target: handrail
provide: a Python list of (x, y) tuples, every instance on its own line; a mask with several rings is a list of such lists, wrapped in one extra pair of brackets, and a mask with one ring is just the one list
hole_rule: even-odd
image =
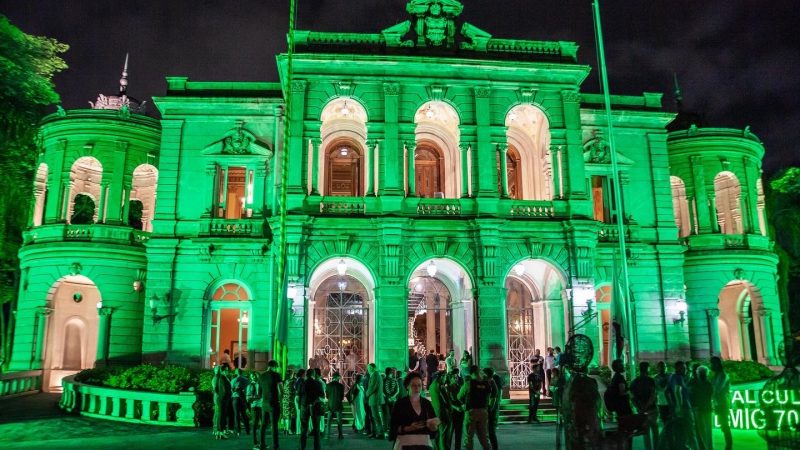
[(140, 391), (134, 391), (83, 384), (74, 381), (74, 376), (69, 376), (62, 379), (63, 393), (58, 407), (68, 412), (75, 412), (85, 416), (111, 420), (159, 425), (182, 426), (195, 426), (195, 414), (193, 406), (196, 401), (196, 394), (192, 392), (184, 392), (176, 394), (171, 394)]
[(10, 397), (39, 392), (41, 390), (42, 378), (42, 370), (31, 370), (33, 371), (12, 372), (0, 374), (0, 398)]

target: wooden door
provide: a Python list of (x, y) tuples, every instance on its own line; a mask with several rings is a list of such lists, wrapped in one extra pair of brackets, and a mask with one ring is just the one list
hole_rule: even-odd
[(427, 148), (421, 148), (416, 151), (415, 164), (415, 177), (416, 195), (420, 197), (429, 198), (433, 198), (437, 192), (443, 192), (442, 183), (442, 165), (441, 158), (435, 150)]

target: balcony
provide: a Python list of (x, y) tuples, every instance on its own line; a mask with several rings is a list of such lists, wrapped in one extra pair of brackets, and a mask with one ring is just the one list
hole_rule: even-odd
[(416, 207), (416, 214), (424, 216), (462, 216), (464, 209), (459, 199), (422, 198), (419, 198)]
[(129, 226), (104, 224), (103, 223), (95, 224), (76, 225), (61, 223), (57, 224), (49, 224), (35, 227), (23, 233), (24, 244), (28, 245), (55, 242), (91, 242), (130, 245), (143, 245), (150, 239), (150, 233), (134, 229)]
[[(617, 224), (601, 224), (600, 230), (598, 232), (598, 242), (619, 242), (619, 230)], [(625, 238), (628, 242), (640, 240), (640, 227), (637, 225), (633, 225), (629, 224), (624, 226)]]
[(689, 251), (739, 250), (749, 250), (772, 251), (774, 244), (769, 238), (759, 234), (700, 234), (688, 236), (682, 240), (683, 244), (687, 246)]
[(500, 215), (508, 218), (529, 219), (545, 219), (566, 218), (568, 214), (567, 202), (556, 200), (552, 201), (534, 200), (514, 200), (504, 199), (500, 201)]

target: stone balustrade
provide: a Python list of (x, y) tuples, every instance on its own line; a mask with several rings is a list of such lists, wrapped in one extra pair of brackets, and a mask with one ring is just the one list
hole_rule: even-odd
[(42, 370), (32, 370), (34, 371), (13, 372), (0, 374), (0, 399), (35, 393), (39, 392), (41, 388), (42, 378)]
[(75, 412), (85, 416), (111, 420), (159, 425), (182, 426), (195, 426), (193, 405), (196, 401), (196, 395), (192, 392), (186, 392), (175, 394), (170, 394), (139, 391), (133, 391), (82, 384), (74, 381), (74, 376), (67, 376), (62, 381), (63, 392), (59, 406), (62, 410), (69, 412)]
[(76, 225), (72, 224), (60, 223), (56, 224), (48, 224), (32, 228), (22, 233), (25, 245), (54, 242), (75, 241), (83, 241), (130, 245), (143, 245), (149, 237), (150, 233), (141, 231), (125, 225), (114, 225), (101, 223)]

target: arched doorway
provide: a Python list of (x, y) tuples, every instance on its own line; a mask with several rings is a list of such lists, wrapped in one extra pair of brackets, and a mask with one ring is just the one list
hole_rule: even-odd
[(76, 373), (81, 370), (94, 367), (97, 356), (99, 321), (97, 308), (102, 299), (100, 292), (92, 280), (82, 275), (71, 275), (63, 278), (54, 284), (48, 296), (48, 306), (53, 309), (48, 318), (45, 342), (43, 387), (46, 391), (59, 390), (62, 377)]
[(562, 271), (549, 262), (541, 259), (528, 259), (519, 262), (512, 266), (505, 279), (506, 298), (505, 305), (506, 310), (507, 356), (510, 375), (510, 389), (515, 390), (527, 390), (527, 376), (530, 370), (530, 360), (537, 348), (543, 356), (548, 348), (559, 346), (564, 349), (567, 321), (566, 310), (563, 306), (563, 295), (566, 284), (566, 279)]
[(344, 383), (348, 386), (352, 384), (355, 374), (364, 372), (366, 368), (369, 343), (368, 335), (369, 317), (367, 289), (360, 281), (349, 275), (327, 277), (314, 293), (313, 332), (312, 355), (309, 362), (310, 368), (320, 368), (324, 377), (328, 377), (337, 371), (342, 374)]
[(472, 299), (472, 284), (462, 267), (450, 259), (436, 258), (423, 262), (412, 272), (408, 282), (407, 317), (407, 327), (408, 347), (410, 351), (446, 353), (454, 349), (457, 359), (465, 349), (474, 356), (474, 303)]
[(599, 341), (600, 345), (598, 350), (600, 366), (609, 367), (611, 362), (614, 358), (613, 351), (613, 346), (611, 340), (613, 332), (613, 328), (611, 316), (611, 312), (613, 297), (613, 289), (611, 285), (606, 284), (597, 288), (595, 292), (595, 299), (599, 325)]
[(100, 162), (94, 157), (85, 156), (77, 159), (73, 164), (70, 170), (70, 188), (68, 206), (66, 213), (66, 220), (70, 223), (82, 224), (98, 222), (98, 218), (102, 218), (100, 214), (105, 211), (105, 198), (109, 187), (103, 189), (101, 185), (103, 174), (103, 168)]
[(409, 348), (421, 354), (424, 351), (433, 352), (440, 354), (453, 348), (453, 334), (452, 309), (450, 304), (451, 294), (447, 287), (439, 280), (431, 276), (413, 277), (408, 300), (408, 336)]
[(510, 389), (515, 390), (522, 390), (527, 388), (527, 376), (530, 370), (529, 362), (533, 356), (536, 345), (534, 336), (533, 299), (529, 288), (519, 279), (515, 277), (507, 277), (505, 285), (506, 291), (506, 299), (508, 346), (508, 361), (510, 381)]
[(370, 271), (359, 261), (349, 257), (329, 258), (317, 266), (310, 277), (307, 289), (309, 296), (306, 310), (308, 367), (320, 369), (325, 377), (338, 370), (342, 376), (342, 382), (350, 387), (356, 374), (365, 372), (367, 363), (374, 358), (375, 347), (374, 336), (375, 317), (374, 298), (375, 283)]
[(251, 297), (248, 290), (238, 282), (223, 282), (213, 289), (210, 300), (209, 311), (209, 334), (207, 367), (213, 367), (229, 361), (230, 366), (245, 368), (251, 366), (248, 360), (249, 322), (251, 307)]
[(737, 280), (729, 283), (721, 290), (718, 302), (719, 314), (718, 321), (721, 358), (727, 360), (749, 360), (763, 362), (768, 360), (770, 332), (768, 325), (758, 312), (763, 309), (763, 302), (757, 289), (746, 281)]

